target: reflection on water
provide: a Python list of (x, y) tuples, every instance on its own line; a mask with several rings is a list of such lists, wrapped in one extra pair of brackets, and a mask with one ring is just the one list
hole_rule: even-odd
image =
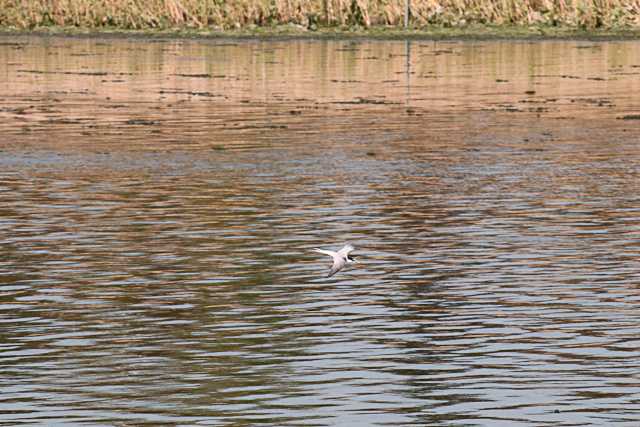
[[(640, 83), (640, 56), (635, 43), (543, 42), (539, 43), (347, 42), (145, 41), (45, 38), (5, 38), (0, 44), (0, 132), (0, 248), (0, 425), (258, 425), (637, 426), (640, 421), (639, 333), (640, 151), (633, 103)], [(325, 280), (329, 260), (310, 251), (313, 247), (333, 247), (353, 241), (362, 262)]]

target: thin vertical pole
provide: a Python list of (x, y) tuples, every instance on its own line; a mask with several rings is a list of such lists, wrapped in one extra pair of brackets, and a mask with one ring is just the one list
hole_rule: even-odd
[(408, 28), (409, 23), (410, 7), (410, 0), (405, 0), (405, 6), (404, 23), (404, 27), (407, 28)]
[(323, 0), (323, 10), (325, 18), (325, 25), (328, 26), (329, 26), (329, 9), (328, 4), (329, 0)]

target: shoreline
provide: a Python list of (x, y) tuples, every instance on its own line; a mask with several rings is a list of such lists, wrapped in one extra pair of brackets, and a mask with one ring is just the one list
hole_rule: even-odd
[(209, 30), (182, 28), (131, 30), (116, 28), (97, 28), (55, 27), (51, 26), (26, 29), (0, 27), (0, 37), (32, 36), (45, 37), (98, 38), (151, 39), (204, 39), (289, 40), (416, 40), (435, 41), (439, 40), (480, 41), (491, 40), (536, 41), (559, 40), (594, 41), (619, 41), (640, 40), (640, 29), (598, 30), (585, 30), (569, 27), (532, 26), (528, 27), (516, 26), (502, 26), (472, 25), (464, 27), (446, 27), (436, 26), (418, 29), (408, 29), (393, 27), (348, 28), (342, 27), (325, 27), (313, 31), (294, 25), (283, 25), (274, 27), (261, 27), (233, 30)]

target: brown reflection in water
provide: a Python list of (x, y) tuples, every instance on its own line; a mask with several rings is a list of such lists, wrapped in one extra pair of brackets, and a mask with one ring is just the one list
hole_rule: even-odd
[(19, 142), (20, 147), (102, 150), (187, 150), (268, 147), (306, 138), (311, 142), (325, 141), (327, 133), (365, 140), (387, 133), (392, 141), (418, 140), (421, 146), (442, 141), (447, 144), (485, 134), (488, 126), (528, 139), (526, 128), (553, 128), (552, 137), (572, 137), (571, 133), (600, 130), (611, 138), (633, 126), (629, 121), (614, 119), (634, 113), (633, 95), (639, 89), (640, 57), (632, 42), (594, 43), (581, 42), (493, 43), (412, 42), (411, 49), (398, 42), (259, 42), (179, 41), (155, 43), (117, 39), (99, 40), (16, 38), (17, 45), (0, 45), (0, 75), (4, 75), (1, 128), (5, 147)]

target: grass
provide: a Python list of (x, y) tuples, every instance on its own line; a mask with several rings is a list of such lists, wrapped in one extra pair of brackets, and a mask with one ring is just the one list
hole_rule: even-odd
[(402, 31), (405, 11), (405, 0), (0, 0), (0, 28), (26, 30), (49, 28), (53, 29), (104, 30), (148, 30), (192, 33), (214, 33), (224, 31), (264, 34), (313, 32), (319, 34), (367, 32), (373, 34), (415, 33), (434, 34), (441, 32), (460, 34), (482, 27), (487, 34), (503, 31), (534, 35), (540, 33), (577, 33), (588, 31), (619, 33), (640, 31), (640, 1), (636, 0), (411, 0), (410, 29)]

